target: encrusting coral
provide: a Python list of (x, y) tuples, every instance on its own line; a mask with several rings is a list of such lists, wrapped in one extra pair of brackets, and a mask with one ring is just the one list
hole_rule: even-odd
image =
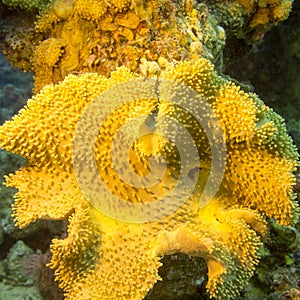
[[(123, 65), (135, 72), (147, 72), (143, 63), (154, 62), (162, 69), (167, 62), (178, 61), (191, 58), (198, 58), (203, 56), (211, 60), (219, 59), (225, 43), (225, 36), (224, 31), (209, 15), (208, 8), (202, 3), (192, 0), (185, 1), (157, 0), (140, 1), (136, 0), (93, 1), (73, 0), (57, 0), (55, 1), (48, 1), (47, 5), (41, 6), (34, 27), (35, 31), (22, 39), (22, 43), (28, 43), (26, 49), (36, 48), (30, 53), (25, 53), (24, 47), (17, 51), (12, 51), (12, 37), (16, 31), (15, 24), (9, 32), (3, 32), (4, 41), (1, 46), (2, 51), (16, 66), (35, 73), (35, 92), (39, 91), (52, 76), (53, 84), (61, 81), (66, 75), (94, 71), (107, 77), (117, 67)], [(51, 47), (55, 52), (62, 51), (59, 60), (52, 67), (52, 72), (46, 76), (43, 70), (49, 51), (39, 45), (47, 45), (47, 39), (60, 41), (65, 47), (52, 43)], [(18, 1), (20, 7), (24, 8), (28, 1)], [(31, 17), (27, 26), (31, 28), (34, 24)], [(3, 23), (6, 28), (10, 28), (9, 20)], [(21, 30), (25, 30), (26, 26), (22, 25)], [(20, 34), (14, 37), (20, 39)]]
[[(57, 82), (70, 73), (95, 71), (102, 75), (108, 76), (117, 67), (123, 65), (127, 67), (132, 71), (140, 73), (147, 72), (147, 62), (154, 62), (161, 68), (165, 66), (165, 61), (170, 62), (193, 58), (206, 57), (210, 59), (220, 54), (225, 42), (225, 35), (223, 29), (215, 24), (209, 19), (207, 7), (194, 1), (149, 0), (145, 1), (125, 0), (107, 1), (57, 0), (42, 13), (36, 24), (36, 30), (43, 34), (44, 38), (54, 38), (60, 40), (65, 44), (64, 52), (53, 69), (53, 82)], [(37, 57), (36, 52), (32, 53), (36, 62), (34, 69), (36, 74), (35, 81), (35, 91), (40, 90), (44, 85), (44, 74), (40, 74), (47, 52)]]
[[(211, 297), (218, 299), (231, 299), (245, 286), (252, 275), (259, 258), (259, 248), (262, 244), (261, 238), (266, 232), (264, 216), (275, 219), (278, 224), (287, 225), (295, 223), (298, 216), (298, 210), (292, 190), (295, 179), (293, 174), (298, 156), (297, 152), (285, 130), (283, 120), (262, 102), (256, 95), (243, 92), (237, 85), (217, 75), (209, 60), (202, 58), (167, 67), (158, 77), (163, 80), (185, 85), (196, 91), (201, 105), (208, 102), (219, 121), (224, 133), (227, 152), (225, 172), (218, 191), (207, 205), (199, 205), (199, 192), (212, 166), (209, 162), (212, 157), (203, 130), (196, 120), (172, 102), (157, 96), (140, 98), (122, 105), (113, 88), (120, 86), (127, 93), (134, 93), (134, 80), (148, 81), (125, 67), (117, 68), (108, 78), (95, 73), (68, 76), (59, 84), (45, 86), (11, 121), (7, 121), (0, 129), (0, 144), (2, 148), (27, 158), (28, 164), (6, 178), (6, 185), (17, 188), (16, 200), (13, 206), (16, 223), (22, 228), (39, 219), (61, 220), (68, 219), (67, 237), (54, 239), (51, 247), (52, 255), (51, 268), (55, 269), (55, 276), (64, 290), (66, 299), (142, 299), (159, 278), (158, 271), (161, 256), (177, 253), (203, 257), (208, 265), (208, 278), (207, 289)], [(177, 119), (193, 136), (202, 162), (208, 160), (208, 164), (200, 165), (189, 158), (187, 163), (193, 174), (198, 172), (200, 177), (189, 176), (190, 182), (196, 181), (196, 187), (186, 202), (172, 213), (159, 219), (143, 223), (132, 223), (110, 218), (90, 204), (89, 200), (80, 188), (74, 165), (73, 148), (77, 125), (87, 107), (104, 92), (106, 101), (97, 114), (104, 115), (114, 102), (120, 105), (112, 114), (108, 115), (98, 132), (94, 151), (98, 171), (110, 192), (131, 203), (146, 203), (161, 197), (175, 186), (180, 170), (180, 158), (177, 153), (178, 149), (155, 132), (155, 127), (167, 116)], [(112, 142), (120, 128), (129, 120), (140, 116), (144, 117), (142, 125), (150, 130), (136, 141), (129, 152), (131, 167), (140, 176), (148, 176), (150, 156), (162, 155), (166, 162), (166, 171), (162, 181), (152, 188), (144, 189), (127, 185), (115, 171), (116, 163), (111, 159)], [(93, 118), (84, 119), (88, 128), (95, 125)], [(83, 177), (90, 175), (81, 163)], [(85, 150), (79, 148), (79, 160)], [(173, 132), (178, 133), (180, 128), (175, 127)], [(162, 167), (157, 160), (155, 167)], [(174, 195), (174, 201), (182, 195)], [(183, 88), (182, 97), (187, 97)], [(99, 202), (105, 201), (100, 195)], [(160, 213), (160, 205), (155, 212)]]
[[(167, 63), (204, 57), (217, 65), (221, 62), (222, 53), (225, 43), (225, 28), (229, 35), (233, 32), (238, 38), (244, 38), (251, 42), (260, 40), (266, 31), (274, 25), (288, 17), (292, 2), (284, 0), (264, 1), (253, 1), (231, 0), (226, 1), (164, 0), (149, 0), (145, 1), (133, 0), (96, 1), (74, 0), (39, 1), (19, 0), (9, 1), (2, 1), (10, 7), (18, 7), (31, 11), (33, 7), (39, 12), (33, 29), (32, 15), (26, 24), (16, 30), (15, 21), (10, 31), (6, 29), (3, 33), (4, 40), (0, 46), (7, 57), (18, 67), (35, 72), (35, 90), (36, 94), (52, 77), (53, 84), (63, 80), (66, 75), (94, 71), (107, 77), (117, 67), (123, 65), (138, 73), (147, 72), (146, 68), (149, 63), (155, 63), (162, 70)], [(44, 66), (50, 52), (43, 46), (51, 44), (51, 48), (55, 53), (60, 52), (59, 59), (45, 73)], [(9, 20), (3, 24), (3, 29), (11, 27)], [(16, 39), (23, 47), (14, 49)], [(24, 17), (20, 14), (22, 23)], [(53, 43), (54, 39), (60, 43)]]

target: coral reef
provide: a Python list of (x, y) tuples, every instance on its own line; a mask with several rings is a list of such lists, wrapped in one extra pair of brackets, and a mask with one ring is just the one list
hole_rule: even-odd
[[(72, 73), (96, 71), (100, 74), (107, 76), (118, 66), (124, 65), (136, 72), (146, 72), (142, 62), (155, 62), (158, 66), (156, 72), (164, 68), (167, 62), (194, 59), (204, 56), (219, 66), (225, 42), (224, 26), (229, 36), (233, 31), (236, 36), (250, 40), (259, 40), (269, 28), (286, 18), (290, 10), (292, 1), (216, 1), (204, 1), (200, 3), (193, 1), (150, 0), (143, 2), (133, 0), (115, 1), (105, 1), (57, 0), (39, 6), (39, 15), (34, 27), (33, 16), (29, 8), (38, 6), (39, 1), (10, 1), (9, 5), (29, 9), (25, 17), (14, 13), (13, 18), (7, 18), (7, 12), (3, 13), (4, 42), (1, 48), (3, 52), (18, 67), (36, 72), (35, 91), (37, 92), (51, 80), (55, 83), (61, 81), (67, 74)], [(14, 23), (21, 17), (22, 21), (16, 30)], [(50, 62), (47, 57), (52, 52)]]
[[(212, 23), (206, 7), (191, 1), (190, 5), (185, 7), (181, 1), (147, 1), (143, 3), (138, 1), (115, 1), (110, 3), (103, 1), (92, 1), (88, 4), (84, 1), (78, 0), (74, 1), (57, 1), (40, 17), (35, 28), (44, 35), (64, 42), (63, 52), (60, 58), (53, 67), (53, 82), (57, 82), (70, 73), (97, 71), (100, 74), (107, 76), (118, 66), (124, 65), (136, 72), (147, 72), (142, 62), (154, 62), (159, 66), (158, 71), (168, 62), (204, 56), (212, 59), (220, 54), (224, 45), (225, 37), (223, 29)], [(39, 76), (38, 71), (42, 69), (38, 62), (43, 63), (46, 53), (42, 53), (38, 58), (34, 52), (32, 57), (36, 57), (37, 64), (33, 70), (37, 71), (35, 85), (37, 92), (43, 85), (43, 76)], [(58, 46), (57, 51), (63, 48)], [(55, 23), (55, 27), (50, 26)]]
[(27, 10), (35, 10), (33, 9), (41, 10), (46, 6), (48, 2), (52, 2), (51, 1), (43, 0), (25, 0), (27, 1), (21, 0), (2, 0), (3, 4), (13, 8), (19, 8)]
[(220, 23), (220, 25), (225, 27), (227, 32), (245, 40), (249, 43), (261, 40), (265, 33), (273, 26), (286, 19), (291, 11), (293, 1), (291, 0), (236, 0), (228, 0), (224, 1), (218, 0), (209, 0), (207, 2), (214, 15)]
[[(264, 1), (230, 0), (225, 1), (117, 0), (108, 1), (56, 0), (2, 0), (0, 4), (0, 49), (12, 64), (24, 70), (34, 71), (36, 96), (12, 123), (6, 123), (1, 139), (11, 138), (12, 143), (2, 143), (11, 151), (20, 154), (28, 160), (28, 165), (9, 178), (7, 183), (19, 189), (13, 209), (15, 218), (22, 230), (15, 228), (10, 215), (13, 189), (1, 187), (1, 226), (0, 231), (1, 259), (23, 247), (17, 240), (21, 238), (33, 249), (41, 250), (27, 258), (44, 299), (63, 296), (52, 281), (52, 274), (45, 265), (50, 260), (47, 249), (53, 237), (51, 266), (69, 298), (95, 299), (91, 282), (100, 290), (100, 299), (109, 298), (111, 291), (103, 287), (107, 281), (114, 297), (140, 300), (161, 276), (164, 282), (158, 282), (144, 299), (152, 299), (186, 299), (209, 299), (207, 292), (219, 299), (299, 299), (299, 230), (289, 226), (297, 221), (297, 205), (291, 188), (296, 180), (291, 173), (295, 169), (296, 151), (287, 135), (283, 119), (262, 103), (246, 81), (241, 88), (216, 74), (208, 62), (198, 58), (205, 57), (214, 63), (218, 71), (222, 70), (224, 57), (226, 71), (234, 69), (232, 56), (238, 53), (240, 57), (262, 38), (267, 30), (287, 18), (293, 1), (269, 0)], [(73, 173), (71, 147), (74, 136), (74, 126), (84, 108), (99, 94), (140, 76), (169, 79), (191, 86), (211, 104), (223, 128), (229, 153), (223, 181), (218, 194), (206, 207), (199, 207), (192, 202), (178, 210), (178, 215), (168, 217), (157, 223), (129, 224), (111, 220), (92, 208), (80, 191)], [(266, 59), (254, 60), (246, 56), (246, 66), (241, 63), (232, 74), (240, 80), (268, 78), (260, 94), (281, 112), (288, 111), (298, 94), (297, 74), (298, 54), (297, 25), (291, 29), (283, 29), (278, 36), (290, 36), (289, 49), (279, 43), (277, 37)], [(149, 156), (163, 153), (170, 161), (166, 176), (159, 187), (149, 192), (163, 196), (161, 189), (174, 187), (173, 179), (178, 177), (177, 151), (160, 139), (148, 137), (135, 143), (134, 164), (139, 175), (147, 175)], [(29, 96), (30, 84), (24, 91), (10, 82), (10, 75), (4, 67), (0, 77), (1, 123), (15, 113)], [(113, 167), (104, 147), (98, 144), (98, 167), (109, 171), (104, 177), (109, 188), (119, 196), (130, 195), (129, 202), (143, 201), (145, 193), (126, 188), (111, 172)], [(21, 293), (34, 299), (41, 299), (35, 288), (33, 293), (25, 288), (22, 279), (12, 293), (11, 284), (15, 284), (8, 271), (8, 259), (1, 261), (1, 298), (22, 299)], [(143, 103), (143, 114), (148, 114), (144, 124), (149, 130), (164, 112), (191, 127), (186, 114), (152, 100)], [(1, 150), (1, 173), (11, 173), (25, 162), (20, 157)], [(287, 120), (289, 130), (298, 144), (300, 128), (297, 109), (293, 109)], [(116, 120), (124, 120), (124, 116), (131, 116), (130, 107), (126, 107), (108, 121), (108, 137), (114, 134)], [(206, 138), (190, 130), (195, 137), (203, 159), (210, 159)], [(199, 173), (206, 179), (209, 165), (204, 168), (191, 163), (190, 178), (193, 182)], [(290, 54), (285, 65), (294, 66), (285, 71), (281, 52), (278, 58), (273, 52), (277, 49)], [(278, 67), (270, 79), (270, 64), (275, 58)], [(287, 93), (280, 95), (283, 86), (294, 81)], [(280, 72), (286, 74), (285, 85), (278, 81)], [(22, 264), (15, 265), (15, 273), (21, 274)], [(293, 190), (299, 195), (299, 178)], [(276, 219), (266, 223), (262, 216)], [(252, 75), (241, 76), (249, 68)], [(37, 183), (34, 189), (28, 187), (30, 182)], [(228, 45), (223, 56), (225, 38)], [(262, 262), (254, 271), (260, 256)], [(236, 295), (249, 282), (240, 296)], [(46, 112), (46, 117), (42, 116), (40, 109)], [(178, 65), (179, 61), (191, 61)], [(197, 198), (197, 190), (191, 200)], [(266, 239), (265, 232), (271, 232)], [(136, 278), (136, 268), (140, 277)], [(71, 73), (79, 76), (66, 76)], [(263, 69), (256, 67), (263, 64)]]
[[(182, 253), (203, 257), (208, 265), (208, 278), (207, 289), (211, 295), (219, 299), (233, 298), (252, 276), (259, 257), (259, 248), (262, 244), (260, 236), (265, 234), (264, 214), (283, 225), (295, 224), (298, 216), (297, 206), (292, 189), (295, 179), (292, 173), (295, 169), (298, 155), (290, 137), (286, 133), (282, 119), (260, 101), (255, 94), (247, 94), (234, 84), (217, 75), (208, 60), (201, 59), (168, 67), (161, 73), (160, 78), (175, 81), (191, 87), (202, 97), (211, 104), (223, 127), (227, 149), (227, 164), (223, 180), (217, 195), (203, 208), (195, 200), (199, 198), (198, 190), (202, 185), (210, 166), (199, 172), (197, 187), (187, 204), (179, 208), (176, 213), (154, 222), (136, 224), (110, 219), (92, 206), (81, 192), (74, 174), (72, 152), (76, 125), (85, 107), (101, 92), (108, 91), (119, 83), (126, 83), (135, 78), (143, 78), (123, 67), (116, 70), (108, 79), (94, 73), (88, 73), (80, 76), (70, 75), (59, 85), (49, 85), (42, 89), (12, 121), (8, 121), (0, 130), (1, 147), (26, 158), (29, 163), (7, 179), (6, 184), (17, 188), (16, 200), (13, 206), (16, 223), (22, 228), (39, 219), (58, 220), (68, 218), (69, 223), (67, 237), (53, 240), (51, 247), (53, 255), (51, 263), (61, 287), (65, 290), (67, 299), (73, 299), (78, 296), (82, 299), (142, 299), (155, 282), (160, 279), (157, 272), (160, 265), (160, 257), (167, 254)], [(203, 159), (209, 159), (210, 155), (204, 138), (198, 135), (202, 130), (195, 124), (190, 122), (186, 114), (167, 103), (153, 99), (142, 99), (133, 106), (125, 105), (107, 120), (97, 138), (95, 156), (100, 173), (110, 190), (121, 197), (125, 193), (129, 202), (144, 201), (145, 191), (130, 188), (117, 178), (106, 150), (120, 125), (135, 114), (142, 114), (146, 119), (156, 108), (158, 116), (167, 114), (176, 118), (191, 130)], [(147, 135), (145, 140), (141, 140), (134, 149), (132, 160), (133, 167), (145, 176), (147, 162), (152, 154), (162, 154), (170, 165), (167, 169), (169, 175), (159, 184), (160, 188), (149, 191), (150, 195), (162, 196), (164, 190), (173, 186), (178, 170), (178, 158), (175, 149), (167, 143)], [(95, 125), (92, 120), (86, 120), (88, 127)], [(190, 169), (198, 167), (190, 161)], [(28, 187), (28, 180), (36, 184)], [(233, 124), (239, 123), (238, 131)], [(92, 291), (97, 288), (97, 295)]]
[[(294, 1), (293, 9), (288, 19), (278, 27), (272, 29), (258, 46), (253, 47), (251, 52), (247, 55), (232, 51), (229, 57), (224, 56), (225, 72), (236, 79), (243, 83), (248, 90), (254, 90), (264, 99), (266, 103), (285, 118), (288, 131), (297, 147), (300, 148), (300, 140), (299, 89), (299, 68), (300, 64), (298, 52), (300, 35), (299, 24), (299, 17), (300, 1)], [(299, 299), (299, 285), (300, 275), (299, 252), (300, 248), (299, 231), (299, 223), (293, 227), (282, 227), (270, 222), (269, 227), (270, 234), (264, 245), (263, 257), (249, 285), (244, 291), (240, 299)], [(299, 169), (296, 174), (297, 182), (294, 188), (298, 195), (299, 202)], [(244, 46), (239, 42), (234, 44), (236, 49), (240, 49)]]
[[(227, 57), (226, 52), (224, 58), (224, 72), (241, 82), (251, 90), (255, 90), (264, 100), (266, 104), (270, 106), (284, 117), (286, 121), (288, 130), (299, 150), (300, 147), (300, 135), (299, 112), (298, 108), (300, 105), (299, 96), (299, 69), (300, 61), (299, 52), (300, 46), (299, 42), (300, 38), (299, 22), (300, 16), (299, 12), (300, 8), (300, 1), (294, 2), (294, 8), (288, 20), (270, 31), (259, 45), (253, 48), (249, 54), (236, 53)], [(238, 50), (244, 46), (240, 43), (234, 45)]]
[[(16, 300), (29, 299), (41, 300), (38, 290), (33, 284), (32, 279), (27, 276), (23, 273), (22, 269), (23, 260), (31, 254), (34, 251), (27, 246), (21, 241), (17, 241), (11, 248), (5, 260), (0, 262), (0, 299), (12, 299)], [(10, 285), (6, 285), (9, 281)]]
[[(49, 247), (49, 243), (54, 235), (60, 235), (62, 226), (61, 224), (38, 222), (29, 226), (23, 230), (16, 228), (14, 221), (11, 215), (12, 211), (11, 205), (13, 201), (13, 196), (17, 191), (12, 188), (7, 188), (1, 184), (0, 187), (0, 241), (1, 248), (0, 255), (0, 299), (8, 299), (21, 300), (26, 298), (36, 300), (44, 299), (59, 299), (54, 297), (44, 297), (45, 287), (40, 288), (41, 284), (45, 284), (45, 276), (40, 277), (38, 285), (35, 280), (29, 280), (28, 275), (24, 273), (24, 260), (28, 260), (35, 249), (40, 249), (43, 251)], [(22, 107), (26, 104), (28, 98), (32, 96), (32, 89), (33, 83), (32, 74), (23, 72), (14, 68), (0, 54), (0, 95), (1, 123), (10, 118)], [(0, 149), (0, 173), (1, 183), (4, 181), (4, 175), (13, 172), (25, 164), (26, 160), (17, 155), (5, 151)], [(53, 292), (55, 284), (47, 282), (47, 285)], [(34, 273), (38, 273), (38, 268), (35, 268)], [(52, 296), (48, 289), (47, 295)], [(50, 269), (44, 265), (44, 270)]]
[(42, 36), (36, 32), (34, 24), (36, 20), (36, 12), (34, 12), (23, 10), (12, 10), (1, 2), (0, 3), (0, 19), (1, 41), (1, 51), (3, 55), (9, 58), (10, 63), (22, 70), (32, 71), (32, 66), (31, 60), (32, 54), (35, 48), (41, 40)]
[(54, 281), (54, 275), (53, 271), (47, 266), (51, 259), (51, 254), (49, 250), (43, 254), (39, 249), (37, 252), (29, 256), (23, 260), (23, 264), (24, 274), (25, 274), (32, 278), (38, 287), (43, 299), (45, 300), (49, 299), (50, 300), (54, 300), (52, 299), (58, 300), (63, 299), (63, 294), (62, 290), (58, 288), (57, 282)]
[(149, 300), (163, 299), (167, 300), (178, 299), (187, 300), (196, 299), (198, 300), (209, 299), (209, 296), (206, 290), (205, 286), (207, 282), (207, 267), (204, 259), (200, 257), (190, 256), (182, 254), (176, 254), (174, 255), (166, 256), (161, 259), (162, 265), (159, 269), (159, 276), (161, 276), (163, 280), (157, 282), (144, 299)]
[[(162, 70), (167, 62), (201, 58), (206, 57), (219, 66), (222, 60), (222, 53), (225, 43), (225, 27), (227, 35), (234, 35), (249, 42), (259, 41), (267, 30), (287, 18), (293, 1), (238, 1), (234, 0), (222, 1), (207, 1), (199, 2), (192, 0), (181, 1), (161, 0), (149, 0), (142, 2), (137, 0), (103, 1), (64, 0), (48, 1), (23, 1), (2, 1), (9, 7), (21, 7), (25, 13), (17, 11), (13, 13), (7, 10), (7, 6), (2, 5), (2, 36), (1, 50), (17, 67), (36, 72), (35, 89), (37, 93), (51, 78), (54, 83), (61, 81), (67, 74), (72, 73), (96, 71), (100, 74), (107, 76), (118, 66), (124, 65), (136, 72), (143, 72), (143, 62), (155, 62)], [(54, 51), (53, 56), (47, 63), (50, 48)], [(47, 71), (41, 72), (46, 63)], [(38, 9), (35, 16), (32, 7)]]
[[(212, 60), (219, 60), (225, 43), (225, 36), (224, 31), (209, 14), (206, 4), (193, 1), (149, 0), (144, 2), (136, 1), (103, 1), (57, 0), (40, 10), (34, 26), (30, 12), (22, 16), (22, 25), (16, 30), (15, 26), (4, 9), (3, 17), (4, 39), (1, 49), (8, 58), (19, 67), (28, 70), (32, 70), (36, 73), (35, 82), (35, 91), (38, 92), (51, 77), (54, 83), (62, 80), (67, 74), (72, 73), (96, 71), (100, 74), (107, 76), (118, 66), (124, 65), (136, 72), (140, 72), (141, 61), (155, 62), (162, 69), (167, 62), (178, 60), (194, 59), (203, 56)], [(50, 44), (55, 54), (51, 59), (51, 64), (47, 63), (47, 75), (41, 71), (48, 59), (49, 50), (45, 47)], [(18, 20), (18, 12), (12, 15)], [(24, 47), (17, 47), (20, 43)], [(44, 46), (40, 45), (41, 41)]]

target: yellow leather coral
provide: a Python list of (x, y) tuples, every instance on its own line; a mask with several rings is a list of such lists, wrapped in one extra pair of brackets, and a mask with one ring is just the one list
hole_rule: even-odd
[[(51, 266), (55, 271), (55, 276), (64, 290), (67, 299), (127, 299), (143, 299), (159, 277), (160, 257), (178, 252), (202, 257), (207, 261), (208, 271), (207, 291), (217, 299), (231, 299), (246, 285), (258, 262), (262, 236), (266, 232), (264, 216), (276, 219), (278, 224), (287, 225), (295, 222), (298, 213), (292, 190), (297, 152), (286, 132), (282, 120), (259, 100), (256, 95), (243, 92), (239, 87), (217, 75), (211, 63), (203, 58), (169, 67), (156, 79), (143, 78), (124, 67), (118, 68), (109, 79), (94, 73), (86, 73), (79, 76), (69, 75), (59, 84), (45, 86), (11, 121), (7, 121), (0, 129), (0, 146), (7, 150), (27, 158), (28, 165), (6, 178), (6, 185), (18, 188), (13, 207), (16, 223), (22, 228), (38, 219), (69, 220), (66, 236), (54, 239), (51, 246), (52, 256)], [(226, 158), (223, 176), (211, 199), (201, 200), (211, 176), (216, 183), (218, 174), (210, 174), (213, 169), (213, 152), (210, 144), (222, 140), (226, 143), (227, 154), (219, 162)], [(107, 190), (117, 198), (123, 199), (122, 209), (128, 213), (129, 220), (110, 217), (100, 209), (103, 203), (109, 203), (107, 210), (118, 211), (117, 202), (108, 202), (106, 190), (97, 184), (97, 177), (102, 179)], [(181, 174), (188, 171), (183, 190), (172, 194), (169, 205), (174, 206), (171, 213), (167, 213), (159, 201), (177, 187)], [(184, 153), (176, 137), (186, 138), (186, 132), (193, 138), (200, 162), (194, 157), (192, 152)], [(129, 208), (134, 205), (154, 207), (144, 221), (127, 221), (138, 217)], [(155, 183), (146, 187), (134, 184), (134, 174)], [(118, 176), (118, 170), (133, 172), (131, 185)], [(114, 140), (123, 141), (123, 137), (129, 137), (130, 142), (127, 151), (122, 151), (124, 144)], [(195, 99), (196, 110), (193, 116), (188, 110), (190, 101)], [(137, 139), (130, 140), (131, 132), (136, 129), (142, 133)], [(160, 181), (155, 176), (151, 180), (151, 171), (159, 172), (164, 171)], [(182, 153), (186, 160), (187, 170), (181, 168)], [(189, 185), (193, 187), (187, 198), (182, 200)], [(98, 129), (97, 118), (105, 118)], [(91, 139), (90, 130), (94, 130), (96, 140)], [(212, 134), (208, 139), (206, 129), (212, 129)], [(184, 108), (179, 106), (180, 100), (188, 105)], [(188, 91), (193, 91), (194, 99), (189, 98)], [(207, 121), (208, 127), (196, 120)], [(129, 158), (128, 168), (122, 165)], [(162, 132), (167, 132), (171, 135), (166, 138)], [(93, 156), (88, 152), (91, 144)], [(94, 171), (89, 165), (94, 162)], [(93, 176), (95, 169), (98, 176)], [(213, 109), (202, 109), (207, 106)]]

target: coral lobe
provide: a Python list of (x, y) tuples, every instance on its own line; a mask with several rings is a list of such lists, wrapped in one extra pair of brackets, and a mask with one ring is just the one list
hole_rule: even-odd
[[(160, 77), (189, 85), (209, 102), (220, 119), (225, 135), (228, 157), (224, 177), (218, 193), (205, 207), (198, 207), (197, 193), (191, 196), (188, 202), (174, 213), (156, 222), (133, 224), (111, 219), (92, 207), (78, 186), (73, 169), (72, 147), (76, 125), (84, 109), (96, 96), (121, 82), (127, 82), (140, 76), (123, 67), (119, 68), (108, 78), (90, 72), (79, 76), (69, 75), (59, 84), (45, 86), (12, 121), (7, 121), (0, 131), (1, 147), (28, 158), (28, 165), (8, 177), (6, 184), (17, 188), (16, 201), (13, 206), (16, 223), (22, 228), (38, 219), (69, 219), (67, 238), (54, 240), (51, 249), (53, 254), (51, 265), (55, 270), (55, 275), (66, 294), (66, 299), (142, 299), (155, 282), (160, 279), (158, 272), (161, 256), (179, 252), (202, 257), (207, 261), (209, 279), (207, 285), (210, 295), (220, 299), (229, 299), (235, 296), (252, 275), (259, 258), (258, 250), (262, 243), (260, 236), (265, 234), (265, 224), (263, 214), (276, 219), (279, 224), (292, 224), (297, 219), (297, 210), (292, 191), (297, 154), (286, 133), (277, 140), (276, 132), (267, 131), (265, 139), (257, 116), (263, 117), (268, 111), (256, 96), (244, 93), (233, 83), (228, 82), (216, 74), (211, 64), (205, 59), (182, 63), (174, 67), (169, 67)], [(150, 133), (136, 145), (133, 165), (146, 163), (149, 152), (164, 153), (171, 164), (167, 169), (171, 174), (176, 171), (177, 155), (173, 156), (175, 150), (160, 139), (153, 139)], [(121, 106), (120, 118), (108, 117), (106, 130), (100, 131), (95, 149), (97, 161), (111, 159), (105, 155), (106, 139), (102, 139), (101, 134), (114, 136), (112, 128), (135, 111), (139, 113), (136, 106)], [(135, 201), (134, 193), (143, 200), (143, 191), (128, 192), (125, 185), (111, 177), (107, 182), (110, 189), (120, 196), (126, 195), (128, 201)], [(184, 124), (188, 116), (173, 109), (172, 103), (166, 104), (157, 102), (158, 114), (171, 114)], [(272, 152), (273, 147), (267, 146), (279, 144), (283, 141), (291, 147), (283, 148), (278, 152)], [(173, 178), (167, 176), (161, 185), (172, 187)], [(108, 163), (106, 169), (109, 175), (114, 169)], [(206, 143), (201, 142), (197, 145), (199, 149)], [(240, 123), (239, 131), (233, 124)], [(149, 115), (154, 108), (147, 107)], [(28, 181), (34, 182), (34, 186), (28, 186)], [(107, 105), (114, 99), (107, 99)], [(160, 188), (154, 192), (162, 193)]]

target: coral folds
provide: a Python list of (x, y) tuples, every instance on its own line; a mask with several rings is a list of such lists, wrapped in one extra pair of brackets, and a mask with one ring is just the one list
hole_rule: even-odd
[[(95, 143), (95, 159), (98, 170), (109, 191), (130, 203), (146, 203), (161, 197), (175, 186), (180, 168), (178, 149), (155, 132), (151, 119), (155, 115), (154, 122), (167, 126), (162, 117), (167, 116), (174, 118), (188, 129), (196, 144), (202, 165), (194, 161), (193, 157), (188, 158), (188, 165), (193, 174), (199, 172), (199, 177), (190, 176), (190, 182), (196, 181), (195, 188), (184, 205), (176, 208), (173, 213), (153, 221), (133, 223), (111, 218), (94, 207), (80, 188), (74, 170), (73, 144), (77, 125), (85, 109), (96, 98), (105, 92), (106, 100), (97, 114), (104, 114), (113, 102), (119, 101), (113, 91), (118, 84), (123, 84), (124, 93), (132, 80), (144, 78), (124, 67), (119, 68), (107, 78), (95, 73), (87, 73), (79, 76), (69, 75), (59, 84), (45, 86), (11, 121), (7, 121), (0, 130), (0, 146), (7, 150), (19, 154), (28, 160), (28, 164), (6, 179), (6, 185), (18, 188), (13, 207), (16, 224), (22, 228), (39, 219), (61, 220), (68, 219), (67, 237), (54, 239), (51, 246), (52, 256), (51, 266), (55, 271), (55, 276), (64, 290), (66, 299), (142, 299), (159, 278), (158, 272), (161, 256), (177, 253), (203, 257), (206, 261), (208, 269), (207, 289), (211, 296), (220, 299), (232, 299), (251, 277), (259, 258), (259, 248), (266, 231), (264, 216), (275, 219), (278, 224), (286, 225), (293, 224), (299, 216), (292, 189), (295, 179), (293, 173), (298, 155), (290, 137), (286, 133), (283, 120), (269, 108), (254, 94), (246, 94), (235, 84), (217, 75), (211, 63), (204, 58), (167, 67), (159, 78), (183, 84), (193, 89), (204, 104), (208, 103), (219, 120), (227, 150), (225, 171), (220, 186), (213, 198), (205, 205), (199, 205), (199, 197), (212, 167), (210, 150), (202, 128), (187, 112), (180, 109), (172, 102), (157, 98), (142, 98), (121, 106), (105, 119)], [(129, 152), (131, 167), (140, 176), (147, 176), (149, 171), (148, 164), (151, 157), (163, 156), (166, 162), (166, 173), (161, 182), (148, 189), (129, 186), (117, 176), (111, 154), (111, 144), (120, 126), (129, 119), (140, 116), (144, 117), (142, 125), (150, 128), (148, 133), (139, 138)], [(87, 119), (88, 128), (93, 125), (93, 119)], [(104, 202), (104, 196), (98, 195), (97, 201)], [(82, 164), (81, 173), (89, 176)], [(162, 168), (160, 161), (156, 160), (156, 168)], [(177, 134), (180, 129), (175, 126), (172, 132)], [(181, 195), (173, 196), (175, 202)], [(182, 89), (182, 97), (187, 96)]]

